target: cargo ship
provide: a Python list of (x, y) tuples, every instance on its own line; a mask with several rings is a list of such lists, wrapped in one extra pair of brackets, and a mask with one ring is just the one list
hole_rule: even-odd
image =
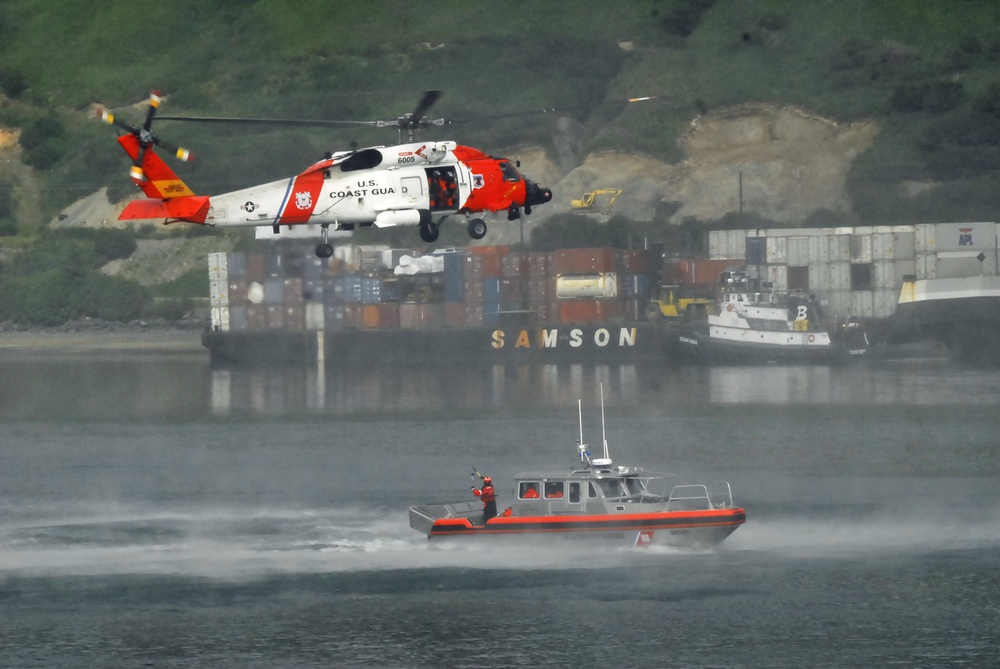
[(499, 246), (420, 253), (407, 249), (343, 246), (329, 259), (315, 258), (304, 248), (257, 254), (211, 254), (209, 261), (213, 326), (201, 339), (216, 364), (310, 362), (329, 365), (381, 362), (401, 363), (552, 362), (622, 362), (663, 359), (668, 346), (669, 326), (644, 320), (652, 288), (659, 282), (661, 253), (652, 250), (568, 249), (550, 252), (518, 252)]
[[(931, 331), (958, 352), (991, 349), (992, 317), (972, 319), (973, 325), (940, 335), (927, 319), (900, 319), (910, 307), (897, 305), (906, 278), (945, 280), (998, 276), (997, 227), (992, 223), (709, 231), (708, 256), (667, 258), (659, 247), (635, 249), (587, 248), (528, 252), (497, 245), (427, 251), (374, 246), (337, 245), (331, 258), (316, 258), (308, 241), (267, 243), (263, 253), (218, 253), (209, 255), (212, 321), (202, 340), (216, 364), (301, 362), (328, 365), (384, 361), (396, 363), (592, 362), (677, 361), (676, 333), (679, 318), (650, 318), (650, 313), (679, 314), (681, 310), (662, 304), (663, 287), (678, 287), (673, 294), (712, 295), (719, 301), (720, 276), (735, 267), (773, 292), (807, 295), (823, 316), (810, 318), (810, 328), (841, 337), (845, 332), (866, 331), (873, 348), (883, 349), (899, 340)], [(931, 301), (919, 300), (922, 313)]]

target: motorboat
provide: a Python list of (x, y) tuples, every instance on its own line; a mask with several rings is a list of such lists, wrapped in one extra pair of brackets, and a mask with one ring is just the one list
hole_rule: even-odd
[(768, 286), (759, 289), (755, 280), (749, 280), (744, 272), (731, 270), (722, 274), (721, 300), (718, 313), (708, 315), (706, 322), (678, 330), (673, 345), (678, 359), (711, 362), (754, 364), (763, 362), (828, 363), (865, 354), (868, 346), (866, 334), (855, 323), (845, 326), (839, 339), (835, 340), (822, 322), (820, 307), (812, 296), (804, 293), (775, 291)]
[[(521, 541), (536, 539), (550, 541), (554, 538), (604, 542), (629, 547), (660, 545), (687, 547), (713, 547), (721, 542), (746, 521), (746, 511), (734, 504), (730, 484), (725, 481), (703, 484), (674, 485), (667, 496), (658, 492), (673, 475), (647, 472), (640, 467), (617, 465), (610, 458), (607, 440), (603, 438), (603, 457), (593, 457), (582, 436), (582, 407), (579, 403), (581, 431), (577, 447), (579, 464), (566, 469), (526, 471), (515, 475), (509, 499), (505, 501), (498, 496), (498, 516), (483, 520), (483, 504), (475, 499), (416, 505), (409, 508), (410, 526), (432, 540), (488, 538), (505, 538)], [(602, 391), (602, 433), (604, 411)]]

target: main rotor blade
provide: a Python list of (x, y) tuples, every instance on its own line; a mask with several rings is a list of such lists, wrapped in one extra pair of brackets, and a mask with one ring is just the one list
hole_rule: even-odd
[(419, 122), (430, 108), (438, 99), (443, 92), (439, 90), (429, 90), (424, 93), (424, 95), (418, 105), (410, 115), (411, 119)]
[(338, 127), (375, 126), (377, 121), (344, 121), (313, 119), (280, 119), (258, 118), (224, 117), (205, 117), (171, 116), (157, 115), (157, 121), (176, 121), (206, 123), (255, 125), (265, 125), (295, 127)]
[(657, 100), (660, 96), (643, 96), (602, 102), (591, 105), (582, 105), (561, 108), (547, 107), (531, 110), (526, 110), (496, 114), (479, 115), (458, 119), (451, 119), (448, 123), (465, 123), (496, 120), (544, 114), (568, 114), (574, 112), (592, 109), (603, 106), (626, 104)]

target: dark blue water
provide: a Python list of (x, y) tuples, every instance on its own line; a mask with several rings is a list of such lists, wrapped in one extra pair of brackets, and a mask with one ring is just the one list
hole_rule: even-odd
[[(822, 368), (656, 369), (630, 366), (436, 369), (212, 371), (201, 356), (0, 359), (0, 667), (351, 667), (614, 666), (713, 667), (1000, 666), (1000, 373), (942, 365)], [(584, 438), (600, 443), (600, 385), (604, 386), (610, 451), (617, 461), (674, 472), (683, 480), (728, 480), (750, 519), (716, 551), (595, 552), (578, 546), (535, 548), (439, 546), (408, 528), (408, 505), (467, 495), (473, 465), (503, 481), (517, 470), (572, 464), (578, 435), (577, 398), (584, 399)]]

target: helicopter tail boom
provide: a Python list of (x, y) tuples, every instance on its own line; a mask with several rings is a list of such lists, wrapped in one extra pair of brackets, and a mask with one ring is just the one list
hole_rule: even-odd
[(168, 199), (159, 200), (153, 199), (143, 199), (130, 202), (119, 216), (119, 220), (162, 219), (183, 221), (205, 225), (210, 206), (210, 196), (184, 196)]

